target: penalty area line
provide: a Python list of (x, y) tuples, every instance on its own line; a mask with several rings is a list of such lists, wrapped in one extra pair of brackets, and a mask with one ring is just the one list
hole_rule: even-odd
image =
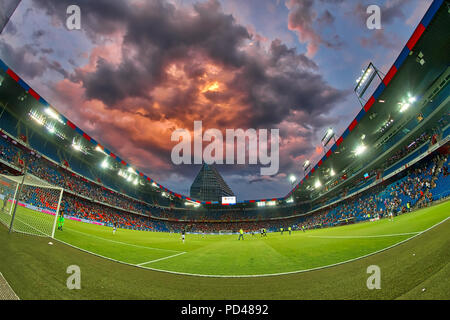
[(77, 230), (71, 229), (67, 229), (71, 232), (74, 232), (82, 234), (87, 236), (105, 241), (106, 241), (123, 245), (125, 245), (140, 248), (152, 250), (157, 250), (171, 252), (182, 252), (178, 250), (174, 250), (159, 248), (146, 246), (138, 245), (130, 243), (118, 241), (94, 235)]
[(135, 265), (137, 266), (141, 266), (152, 263), (168, 259), (181, 255), (186, 253), (188, 252), (183, 252), (169, 256), (158, 259), (153, 260), (146, 262), (138, 264)]

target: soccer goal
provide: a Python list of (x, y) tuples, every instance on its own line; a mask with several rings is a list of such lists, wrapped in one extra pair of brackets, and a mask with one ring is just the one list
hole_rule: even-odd
[(2, 223), (12, 231), (41, 236), (54, 237), (56, 225), (63, 193), (63, 189), (52, 185), (29, 175), (19, 176), (0, 175), (0, 200), (1, 198), (0, 222)]

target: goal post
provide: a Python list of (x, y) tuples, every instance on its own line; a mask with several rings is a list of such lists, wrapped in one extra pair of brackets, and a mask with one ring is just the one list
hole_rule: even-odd
[(0, 197), (1, 201), (0, 210), (0, 223), (4, 224), (8, 229), (11, 222), (12, 213), (14, 206), (14, 199), (16, 198), (19, 185), (19, 183), (14, 180), (10, 179), (6, 176), (0, 174)]
[[(54, 238), (57, 221), (61, 207), (61, 202), (63, 194), (63, 188), (58, 187), (27, 174), (26, 175), (16, 176), (0, 175), (0, 182), (4, 192), (0, 188), (3, 198), (3, 205), (5, 205), (5, 198), (10, 207), (0, 212), (0, 221), (8, 226), (11, 231)], [(13, 197), (11, 190), (15, 187), (15, 191)]]

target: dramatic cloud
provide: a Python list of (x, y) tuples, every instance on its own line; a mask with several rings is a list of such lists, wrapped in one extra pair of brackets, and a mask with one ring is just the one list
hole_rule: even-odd
[[(338, 121), (329, 111), (348, 96), (348, 92), (339, 90), (328, 84), (311, 55), (302, 53), (278, 39), (270, 39), (258, 33), (255, 28), (238, 23), (232, 14), (225, 13), (217, 0), (198, 2), (191, 6), (180, 6), (161, 0), (94, 1), (84, 0), (33, 0), (33, 6), (24, 13), (46, 15), (50, 24), (36, 27), (23, 44), (0, 42), (2, 57), (27, 80), (49, 77), (49, 70), (62, 76), (48, 81), (46, 91), (51, 93), (51, 103), (84, 130), (129, 162), (159, 181), (182, 188), (172, 180), (182, 181), (191, 180), (197, 171), (195, 166), (174, 166), (170, 158), (171, 150), (175, 143), (170, 140), (174, 129), (186, 128), (192, 132), (194, 120), (202, 120), (204, 129), (213, 128), (221, 129), (254, 128), (280, 129), (280, 172), (277, 176), (258, 178), (259, 166), (224, 166), (219, 168), (237, 189), (246, 189), (241, 186), (259, 181), (264, 185), (278, 181), (282, 187), (288, 172), (297, 171), (302, 162), (316, 154), (313, 142), (319, 130)], [(331, 46), (339, 42), (338, 36), (331, 42), (318, 37), (316, 42), (311, 22), (294, 4), (292, 23), (311, 33), (304, 41), (319, 45)], [(82, 15), (81, 31), (69, 31), (65, 28), (66, 8), (73, 4), (80, 6)], [(85, 38), (77, 48), (77, 54), (69, 54), (60, 45), (52, 45), (52, 39), (67, 37), (71, 39)], [(337, 18), (326, 9), (319, 14), (319, 29), (332, 25)], [(315, 15), (307, 0), (304, 9)], [(273, 195), (283, 196), (287, 191), (286, 187)], [(319, 0), (324, 3), (340, 2)]]
[(317, 2), (321, 4), (338, 4), (343, 2), (343, 0), (321, 0), (317, 1), (313, 0), (287, 0), (286, 5), (290, 12), (288, 18), (288, 25), (289, 29), (298, 32), (299, 41), (307, 44), (307, 57), (313, 57), (317, 52), (320, 45), (337, 48), (341, 46), (342, 44), (339, 36), (335, 35), (332, 40), (327, 40), (323, 38), (317, 30), (315, 24), (316, 20), (321, 26), (334, 24), (335, 17), (326, 9), (320, 16), (313, 5)]

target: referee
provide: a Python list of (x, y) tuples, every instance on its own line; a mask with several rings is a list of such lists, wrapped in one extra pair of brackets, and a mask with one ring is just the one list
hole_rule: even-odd
[(238, 240), (240, 240), (242, 238), (243, 241), (244, 239), (244, 232), (242, 228), (241, 228), (239, 232), (239, 236)]

